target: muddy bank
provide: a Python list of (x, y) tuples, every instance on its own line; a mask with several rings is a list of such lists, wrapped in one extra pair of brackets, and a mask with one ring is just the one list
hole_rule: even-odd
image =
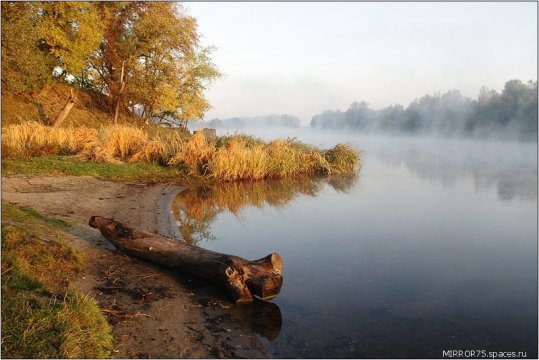
[[(254, 358), (267, 357), (264, 347), (254, 331), (270, 339), (280, 330), (280, 316), (269, 304), (245, 308), (235, 308), (229, 303), (225, 293), (203, 281), (181, 274), (177, 274), (121, 254), (95, 230), (86, 225), (91, 215), (111, 217), (139, 228), (167, 236), (177, 236), (174, 228), (176, 220), (170, 212), (170, 204), (175, 194), (183, 188), (176, 186), (146, 186), (108, 182), (89, 177), (11, 175), (2, 177), (2, 198), (7, 201), (34, 208), (42, 213), (69, 221), (74, 225), (69, 239), (80, 249), (86, 253), (87, 261), (86, 270), (73, 281), (73, 285), (96, 298), (113, 327), (115, 338), (114, 356), (120, 358), (216, 358), (241, 357)], [(260, 318), (267, 318), (271, 319), (266, 323)]]

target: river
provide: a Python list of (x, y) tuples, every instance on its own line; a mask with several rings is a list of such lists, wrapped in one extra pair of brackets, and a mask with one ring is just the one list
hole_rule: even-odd
[[(426, 138), (403, 138), (285, 130), (284, 134), (327, 148), (339, 141), (349, 142), (362, 151), (362, 169), (355, 177), (226, 184), (217, 187), (193, 189), (180, 193), (174, 201), (174, 210), (182, 236), (198, 246), (251, 259), (260, 258), (274, 251), (282, 255), (284, 284), (281, 292), (273, 301), (279, 311), (272, 335), (259, 336), (271, 356), (282, 358), (439, 358), (448, 350), (521, 351), (533, 359), (537, 354), (537, 144)], [(274, 136), (261, 128), (258, 135), (266, 137)]]

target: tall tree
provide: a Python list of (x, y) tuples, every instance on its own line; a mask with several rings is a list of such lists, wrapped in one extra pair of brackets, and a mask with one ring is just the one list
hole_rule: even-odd
[(210, 59), (211, 49), (200, 46), (195, 18), (184, 15), (180, 4), (168, 2), (153, 2), (134, 1), (130, 2), (2, 2), (2, 81), (3, 89), (10, 92), (18, 92), (41, 86), (55, 77), (70, 81), (76, 80), (77, 85), (97, 92), (116, 121), (120, 109), (126, 109), (133, 112), (140, 107), (147, 123), (158, 117), (168, 116), (171, 120), (182, 121), (201, 118), (210, 105), (204, 96), (204, 91), (209, 83), (221, 75)]
[[(134, 110), (136, 106), (142, 108), (142, 113), (148, 124), (154, 117), (167, 115), (177, 119), (199, 119), (210, 106), (202, 94), (208, 83), (221, 76), (209, 57), (210, 49), (200, 47), (195, 18), (183, 15), (181, 7), (177, 4), (168, 2), (131, 2), (124, 3), (101, 4), (102, 18), (106, 24), (105, 36), (98, 51), (92, 57), (90, 63), (89, 81), (99, 91), (108, 96), (110, 109), (121, 103), (127, 108)], [(124, 76), (121, 82), (122, 67)]]

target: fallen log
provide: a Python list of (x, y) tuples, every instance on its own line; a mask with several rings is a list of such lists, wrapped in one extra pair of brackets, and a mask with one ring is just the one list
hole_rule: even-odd
[(193, 246), (155, 234), (131, 228), (117, 221), (98, 216), (92, 216), (89, 221), (89, 225), (100, 230), (101, 234), (117, 248), (126, 254), (177, 270), (191, 274), (209, 281), (219, 283), (225, 286), (235, 303), (250, 302), (256, 296), (265, 300), (271, 299), (278, 294), (282, 286), (283, 279), (281, 275), (282, 265), (281, 257), (277, 253), (273, 253), (261, 259), (250, 261), (236, 256), (219, 253)]

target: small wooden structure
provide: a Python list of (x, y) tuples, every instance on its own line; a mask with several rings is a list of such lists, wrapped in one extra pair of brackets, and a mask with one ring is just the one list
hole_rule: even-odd
[(98, 216), (92, 216), (88, 222), (91, 227), (99, 229), (103, 236), (119, 249), (126, 254), (193, 275), (224, 286), (235, 303), (248, 302), (252, 301), (254, 296), (268, 301), (279, 293), (282, 286), (283, 279), (281, 275), (282, 265), (282, 259), (276, 252), (258, 260), (250, 261), (236, 256), (219, 253), (204, 249), (151, 233), (131, 228), (117, 221)]
[(204, 135), (205, 141), (209, 144), (214, 144), (216, 141), (216, 129), (212, 128), (204, 128), (201, 130), (197, 130), (193, 131), (193, 134), (200, 132)]

